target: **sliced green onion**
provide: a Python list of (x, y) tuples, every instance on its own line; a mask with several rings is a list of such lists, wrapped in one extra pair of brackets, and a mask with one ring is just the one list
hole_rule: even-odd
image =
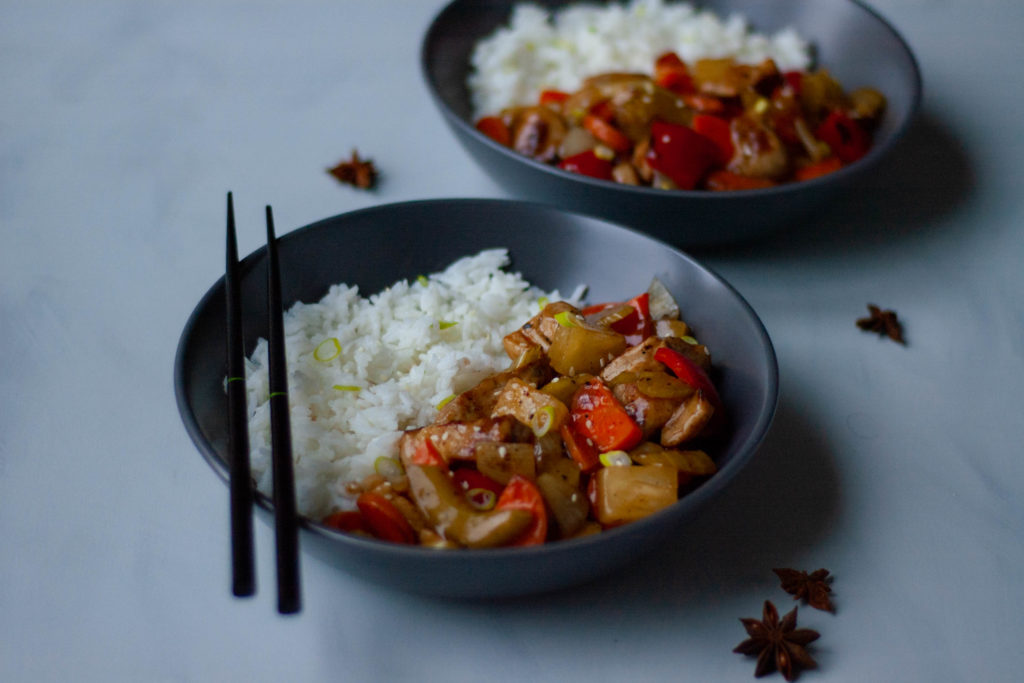
[(490, 510), (495, 506), (497, 498), (496, 494), (491, 490), (483, 488), (471, 488), (466, 493), (466, 499), (473, 508), (482, 511)]
[(545, 296), (541, 296), (543, 297), (539, 297), (537, 302), (539, 309), (544, 309), (549, 302), (549, 298)]
[(547, 434), (550, 430), (555, 421), (554, 408), (550, 404), (539, 409), (534, 415), (531, 426), (536, 437), (541, 437)]
[(611, 148), (604, 145), (597, 145), (594, 149), (594, 155), (599, 159), (609, 161), (615, 158), (615, 152)]
[(334, 337), (330, 337), (321, 342), (314, 351), (314, 357), (317, 361), (324, 362), (328, 362), (338, 357), (341, 352), (341, 346), (339, 340)]
[(569, 328), (579, 326), (570, 311), (562, 311), (553, 315), (557, 323), (563, 327)]
[(427, 286), (428, 285), (428, 281), (427, 277), (423, 275), (419, 275), (416, 279), (417, 283), (418, 283), (423, 286)]
[(607, 467), (622, 466), (628, 466), (632, 464), (632, 461), (630, 457), (625, 451), (619, 450), (604, 452), (600, 454), (599, 459), (602, 464)]
[(458, 324), (457, 322), (449, 321), (445, 321), (441, 320), (443, 321), (439, 321), (439, 326), (441, 330), (445, 330), (450, 328)]
[(346, 385), (337, 384), (333, 385), (334, 389), (339, 391), (356, 392), (360, 391), (361, 387), (354, 385)]
[(383, 455), (376, 458), (374, 465), (374, 469), (376, 473), (391, 481), (400, 478), (404, 473), (404, 469), (400, 461), (392, 457)]
[(698, 341), (693, 337), (687, 335), (680, 338), (686, 343), (692, 345), (697, 345)]
[(456, 395), (452, 394), (440, 401), (436, 406), (437, 409), (440, 410), (450, 402), (456, 398)]

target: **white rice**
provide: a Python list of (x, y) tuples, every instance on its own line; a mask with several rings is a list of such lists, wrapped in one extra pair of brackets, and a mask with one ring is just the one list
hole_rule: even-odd
[[(300, 514), (319, 519), (335, 509), (353, 508), (353, 501), (344, 495), (344, 484), (372, 473), (378, 456), (397, 457), (397, 442), (403, 429), (426, 425), (435, 417), (437, 403), (472, 386), (482, 378), (510, 365), (501, 340), (537, 312), (539, 297), (560, 298), (558, 292), (545, 293), (531, 286), (518, 274), (501, 270), (510, 263), (505, 249), (493, 249), (457, 261), (440, 273), (400, 282), (368, 298), (361, 297), (356, 286), (334, 285), (320, 302), (309, 304), (297, 303), (284, 315), (284, 322), (297, 504)], [(261, 338), (246, 367), (252, 471), (260, 491), (270, 496), (272, 489), (267, 341)], [(570, 299), (582, 297), (579, 290)]]
[(468, 81), (476, 118), (513, 106), (535, 104), (541, 91), (548, 89), (575, 91), (588, 76), (609, 72), (651, 73), (656, 57), (673, 50), (687, 63), (702, 58), (733, 57), (742, 63), (757, 64), (770, 56), (782, 70), (808, 69), (811, 64), (811, 46), (790, 27), (771, 35), (755, 33), (742, 15), (734, 14), (724, 19), (686, 3), (667, 3), (662, 0), (634, 0), (630, 3), (602, 6), (582, 4), (568, 6), (552, 15), (529, 2), (515, 7), (509, 24), (476, 44), (471, 60), (473, 70)]

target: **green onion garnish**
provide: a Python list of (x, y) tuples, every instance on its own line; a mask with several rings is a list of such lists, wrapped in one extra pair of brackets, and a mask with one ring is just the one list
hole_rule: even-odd
[(439, 321), (439, 326), (441, 330), (445, 330), (451, 328), (459, 323), (452, 321), (445, 321), (441, 320), (443, 321)]
[(428, 281), (427, 277), (423, 275), (419, 275), (416, 279), (417, 283), (418, 283), (423, 286), (427, 286), (428, 285)]
[(341, 352), (341, 345), (337, 338), (330, 337), (319, 344), (314, 351), (314, 357), (317, 361), (324, 362), (330, 361), (338, 357)]
[(544, 296), (539, 297), (537, 302), (539, 309), (544, 309), (549, 302), (548, 297)]
[(680, 338), (686, 343), (692, 345), (697, 345), (698, 341), (693, 337), (687, 335)]
[(451, 401), (457, 397), (453, 394), (445, 398), (437, 404), (436, 408), (439, 410), (441, 409)]
[(602, 464), (607, 467), (622, 466), (628, 466), (632, 464), (632, 461), (630, 457), (625, 451), (619, 450), (615, 450), (599, 454), (599, 459)]
[(361, 390), (361, 387), (354, 385), (346, 385), (336, 384), (332, 387), (339, 391), (357, 392)]
[(531, 426), (536, 437), (541, 437), (547, 434), (550, 430), (555, 421), (554, 410), (553, 406), (549, 405), (543, 407), (535, 413)]
[(382, 455), (377, 458), (374, 463), (374, 468), (376, 473), (392, 481), (401, 477), (404, 473), (404, 469), (400, 461), (392, 457)]
[(569, 328), (578, 326), (576, 321), (570, 311), (562, 311), (553, 315), (557, 323), (563, 327)]

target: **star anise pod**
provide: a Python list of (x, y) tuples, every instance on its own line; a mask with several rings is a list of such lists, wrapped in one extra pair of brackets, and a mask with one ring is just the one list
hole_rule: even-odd
[(372, 161), (367, 159), (360, 159), (357, 151), (353, 149), (350, 160), (341, 162), (327, 171), (340, 182), (350, 184), (362, 189), (368, 189), (374, 186), (377, 176), (377, 171)]
[(886, 336), (895, 341), (902, 344), (906, 343), (903, 337), (902, 328), (895, 311), (882, 309), (874, 304), (868, 304), (869, 317), (861, 318), (856, 321), (857, 326), (863, 330), (877, 333), (882, 336)]
[(823, 568), (810, 573), (786, 568), (777, 568), (772, 570), (781, 579), (781, 589), (794, 596), (795, 600), (803, 599), (811, 606), (820, 610), (834, 612), (834, 607), (829, 596), (831, 589), (828, 584), (829, 578), (829, 571)]
[(817, 667), (815, 660), (806, 651), (805, 646), (819, 638), (819, 633), (813, 630), (804, 628), (796, 629), (797, 610), (796, 606), (780, 620), (776, 608), (771, 602), (766, 600), (764, 604), (762, 621), (746, 617), (740, 619), (750, 637), (739, 644), (733, 651), (745, 655), (758, 656), (754, 676), (760, 677), (777, 669), (787, 681), (795, 680), (801, 669), (808, 669)]

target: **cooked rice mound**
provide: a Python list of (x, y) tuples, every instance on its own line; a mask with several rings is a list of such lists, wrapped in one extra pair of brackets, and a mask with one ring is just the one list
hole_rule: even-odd
[(769, 36), (754, 32), (745, 18), (736, 14), (723, 18), (685, 3), (667, 3), (663, 0), (634, 0), (629, 3), (604, 6), (583, 3), (571, 5), (552, 14), (536, 5), (527, 3), (516, 5), (509, 23), (475, 45), (471, 60), (473, 69), (468, 82), (476, 118), (497, 113), (504, 108), (534, 104), (544, 89), (576, 91), (586, 77), (609, 72), (649, 73), (657, 57), (671, 50), (688, 63), (701, 58), (733, 57), (741, 63), (757, 64), (770, 56), (781, 70), (807, 69), (811, 64), (810, 46), (790, 27)]
[[(557, 292), (545, 293), (533, 287), (518, 274), (505, 271), (510, 261), (505, 249), (492, 249), (456, 261), (442, 272), (403, 281), (365, 299), (354, 286), (335, 284), (318, 303), (297, 303), (285, 313), (284, 322), (297, 502), (299, 513), (317, 520), (334, 510), (354, 507), (344, 493), (344, 484), (373, 473), (375, 460), (381, 456), (397, 457), (397, 442), (402, 430), (430, 423), (441, 400), (471, 387), (484, 377), (506, 368), (510, 362), (502, 346), (502, 338), (536, 313), (539, 297), (560, 298)], [(261, 338), (246, 367), (252, 468), (259, 490), (270, 496), (272, 489), (267, 341)]]

